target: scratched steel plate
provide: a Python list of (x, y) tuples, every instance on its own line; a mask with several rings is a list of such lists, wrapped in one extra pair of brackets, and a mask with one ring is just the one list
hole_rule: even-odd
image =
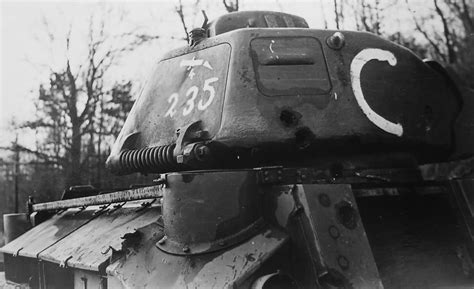
[(275, 228), (266, 228), (249, 240), (229, 250), (224, 250), (213, 253), (190, 256), (180, 256), (168, 254), (158, 249), (155, 244), (163, 235), (161, 228), (154, 224), (142, 229), (144, 237), (137, 250), (126, 257), (118, 260), (107, 267), (108, 281), (109, 288), (217, 288), (234, 288), (246, 279), (288, 241), (288, 235)]
[(128, 233), (132, 233), (136, 230), (158, 220), (161, 210), (158, 206), (144, 209), (137, 212), (137, 207), (125, 207), (110, 214), (104, 213), (92, 220), (86, 225), (81, 227), (57, 243), (46, 250), (40, 253), (39, 258), (47, 261), (66, 264), (67, 266), (86, 270), (98, 271), (100, 266), (108, 260), (113, 251), (110, 247), (117, 251), (121, 249), (121, 243), (125, 240), (121, 238)]
[[(176, 142), (176, 130), (196, 121), (201, 120), (204, 129), (209, 132), (209, 137), (214, 136), (220, 127), (229, 60), (231, 48), (229, 44), (221, 44), (216, 46), (161, 61), (154, 72), (141, 95), (134, 105), (115, 144), (111, 155), (117, 154), (126, 142), (127, 149), (135, 149), (147, 146), (167, 145)], [(125, 141), (128, 136), (137, 132), (141, 133), (137, 139)]]
[(50, 246), (54, 244), (81, 226), (90, 221), (93, 217), (93, 211), (88, 210), (76, 215), (75, 214), (79, 209), (69, 209), (69, 210), (59, 215), (55, 215), (51, 218), (41, 223), (6, 245), (2, 248), (0, 250), (2, 252), (10, 254), (16, 254), (18, 251), (18, 255), (32, 258), (36, 258), (39, 253)]
[(342, 184), (338, 185), (312, 185), (298, 185), (298, 195), (309, 218), (314, 235), (317, 239), (319, 244), (318, 250), (322, 257), (326, 266), (330, 271), (334, 270), (339, 272), (351, 286), (351, 288), (383, 288), (361, 218), (358, 212), (357, 205), (350, 186)]

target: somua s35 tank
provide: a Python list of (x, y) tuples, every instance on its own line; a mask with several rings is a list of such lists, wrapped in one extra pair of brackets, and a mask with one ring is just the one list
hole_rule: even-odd
[(33, 228), (1, 249), (5, 255), (6, 277), (9, 282), (37, 288), (171, 288), (383, 288), (354, 196), (354, 188), (422, 183), (417, 167), (419, 163), (444, 160), (452, 147), (453, 123), (459, 109), (459, 94), (445, 71), (436, 63), (422, 61), (407, 49), (368, 33), (310, 29), (303, 18), (283, 13), (258, 11), (231, 13), (192, 31), (190, 45), (169, 52), (158, 63), (144, 90), (134, 105), (107, 161), (108, 166), (116, 175), (136, 172), (161, 174), (155, 186), (40, 204), (30, 204)]

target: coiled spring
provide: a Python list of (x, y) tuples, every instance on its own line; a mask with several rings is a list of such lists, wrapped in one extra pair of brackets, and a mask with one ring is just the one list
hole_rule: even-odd
[(173, 151), (175, 147), (175, 144), (162, 146), (144, 148), (136, 150), (127, 150), (122, 152), (120, 156), (120, 165), (125, 169), (129, 171), (140, 172), (163, 172), (172, 170), (177, 167), (177, 163), (173, 155)]

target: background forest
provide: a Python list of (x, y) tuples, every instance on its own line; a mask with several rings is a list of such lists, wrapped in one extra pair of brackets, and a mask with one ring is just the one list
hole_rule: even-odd
[[(77, 26), (66, 23), (62, 33), (57, 33), (48, 18), (44, 17), (41, 29), (46, 50), (55, 47), (54, 55), (61, 55), (60, 60), (49, 66), (43, 76), (44, 81), (37, 83), (37, 89), (33, 91), (36, 113), (28, 116), (28, 121), (9, 121), (9, 132), (2, 135), (3, 141), (0, 150), (0, 213), (23, 211), (28, 196), (33, 196), (37, 202), (57, 199), (66, 187), (81, 184), (89, 184), (101, 189), (121, 188), (151, 182), (152, 176), (133, 175), (124, 177), (115, 177), (105, 169), (104, 164), (113, 143), (143, 83), (132, 79), (116, 79), (114, 72), (126, 56), (144, 47), (158, 47), (165, 40), (170, 45), (166, 50), (186, 43), (188, 31), (202, 21), (200, 9), (211, 10), (210, 19), (229, 12), (248, 9), (250, 0), (229, 0), (206, 2), (197, 0), (188, 2), (175, 1), (170, 10), (161, 12), (173, 15), (174, 23), (160, 25), (158, 16), (155, 30), (143, 30), (139, 27), (122, 31), (113, 28), (117, 22), (127, 22), (127, 13), (109, 3), (99, 6), (93, 14), (83, 16), (88, 25), (81, 27), (81, 33), (76, 33)], [(473, 0), (394, 1), (366, 0), (314, 0), (323, 12), (319, 28), (368, 31), (410, 48), (422, 58), (433, 58), (457, 73), (464, 99), (465, 108), (456, 124), (457, 138), (456, 158), (469, 157), (474, 146), (474, 119), (472, 115), (474, 94), (474, 13)], [(265, 1), (265, 9), (286, 12), (279, 1)], [(180, 33), (167, 34), (168, 24), (179, 28)], [(408, 22), (412, 28), (408, 32), (404, 28)], [(24, 141), (23, 135), (30, 135), (29, 141)]]

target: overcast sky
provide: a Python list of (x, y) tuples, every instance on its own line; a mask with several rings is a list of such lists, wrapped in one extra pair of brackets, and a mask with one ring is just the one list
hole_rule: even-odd
[[(85, 28), (90, 15), (101, 9), (109, 7), (127, 12), (124, 21), (117, 22), (113, 15), (107, 21), (113, 24), (112, 32), (118, 33), (133, 29), (140, 29), (149, 33), (162, 36), (161, 39), (122, 58), (113, 71), (114, 80), (134, 80), (138, 87), (161, 54), (185, 43), (179, 40), (172, 40), (171, 36), (184, 36), (180, 21), (174, 9), (177, 1), (162, 1), (147, 2), (130, 1), (120, 2), (94, 2), (90, 1), (72, 2), (67, 1), (47, 2), (33, 1), (27, 2), (9, 1), (1, 1), (1, 34), (0, 53), (1, 57), (0, 108), (0, 146), (9, 144), (13, 138), (9, 128), (11, 119), (21, 122), (34, 118), (35, 109), (33, 103), (39, 84), (48, 80), (49, 68), (63, 63), (60, 56), (65, 47), (57, 47), (48, 40), (44, 23), (45, 18), (51, 30), (55, 35), (65, 35), (69, 25), (73, 25), (76, 41), (80, 41), (81, 34), (86, 35)], [(287, 12), (304, 17), (312, 28), (323, 28), (324, 18), (328, 20), (330, 28), (334, 28), (332, 5), (332, 0), (246, 0), (240, 0), (240, 10), (270, 10)], [(221, 0), (200, 0), (199, 9), (204, 9), (211, 20), (226, 12)], [(197, 0), (183, 0), (189, 28), (202, 24), (202, 16), (196, 13), (193, 5)], [(409, 30), (407, 15), (392, 15), (390, 22)], [(72, 49), (71, 59), (80, 59), (80, 55), (83, 51)], [(20, 135), (20, 141), (28, 144), (28, 134)]]

